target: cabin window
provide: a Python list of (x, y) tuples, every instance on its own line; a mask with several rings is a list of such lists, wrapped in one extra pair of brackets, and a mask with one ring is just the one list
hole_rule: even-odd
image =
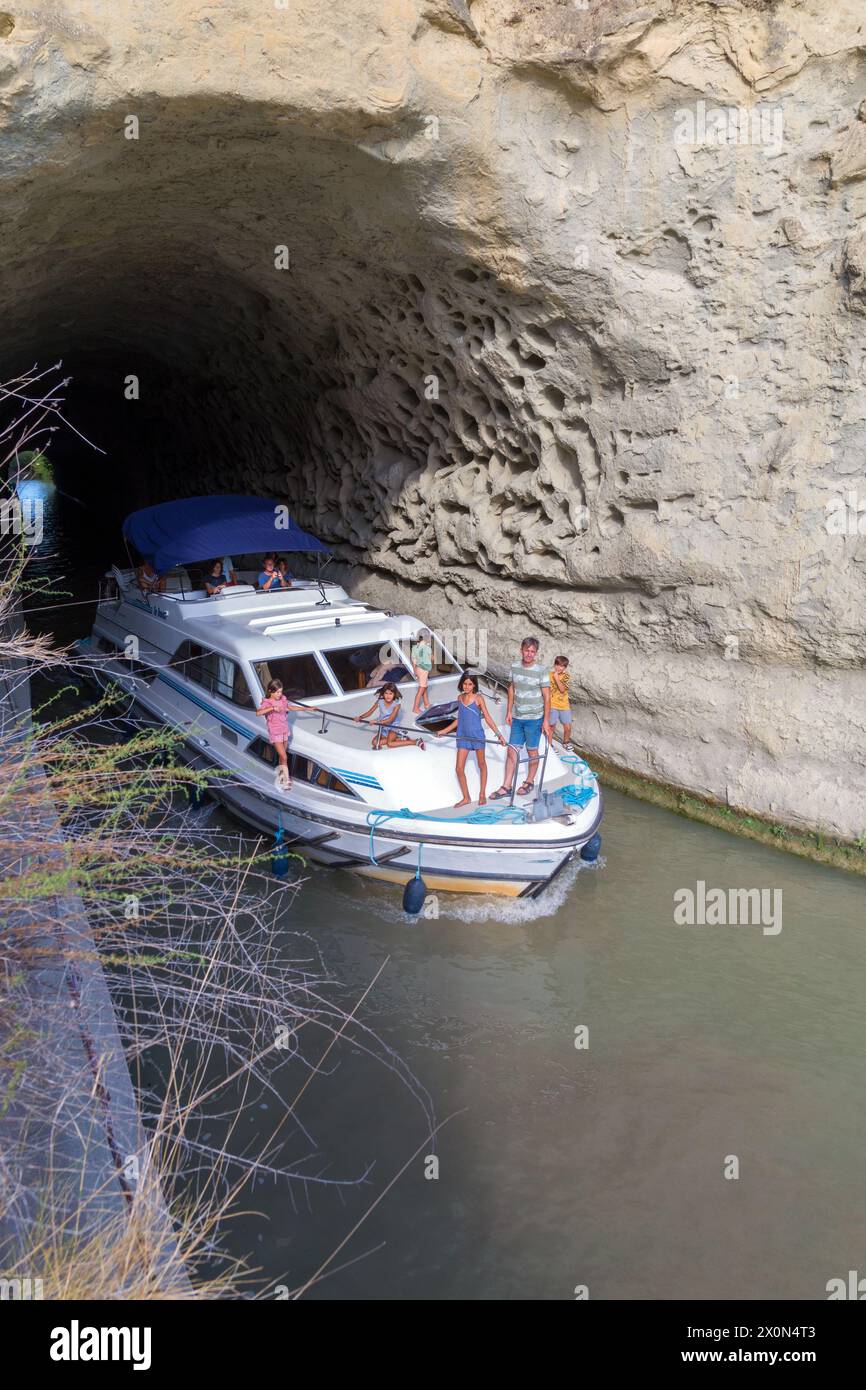
[[(350, 796), (356, 795), (348, 785), (327, 769), (322, 767), (313, 760), (292, 752), (288, 758), (292, 779), (313, 784), (323, 789)], [(247, 751), (275, 768), (277, 764), (276, 750), (267, 739), (257, 738), (249, 746)]]
[(173, 668), (210, 692), (243, 708), (253, 708), (253, 702), (246, 678), (239, 664), (224, 656), (207, 650), (195, 643), (186, 641), (181, 644), (171, 662)]
[(280, 680), (283, 686), (283, 693), (289, 700), (298, 701), (334, 695), (322, 670), (312, 653), (285, 657), (272, 657), (268, 661), (255, 663), (255, 671), (265, 693), (272, 678)]
[(414, 681), (414, 673), (402, 657), (398, 648), (387, 643), (322, 651), (322, 656), (328, 663), (343, 691), (349, 693), (365, 688), (370, 683), (370, 677), (378, 672), (374, 683), (378, 685), (389, 679), (399, 684)]
[(277, 761), (276, 748), (267, 740), (262, 738), (258, 738), (249, 744), (247, 752), (259, 758), (271, 766), (276, 767)]
[(246, 677), (240, 665), (232, 662), (233, 667), (232, 682), (232, 692), (231, 699), (233, 703), (243, 708), (254, 708), (254, 703)]

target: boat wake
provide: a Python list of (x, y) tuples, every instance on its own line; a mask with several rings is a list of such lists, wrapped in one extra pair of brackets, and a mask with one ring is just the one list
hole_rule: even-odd
[(433, 927), (439, 922), (477, 924), (492, 922), (503, 925), (520, 926), (554, 916), (564, 904), (581, 874), (605, 868), (606, 861), (603, 856), (593, 863), (585, 863), (578, 858), (567, 865), (552, 884), (536, 898), (508, 898), (497, 895), (462, 895), (447, 893), (429, 894), (428, 899), (435, 897), (437, 901), (437, 916), (426, 916), (423, 911), (417, 917), (404, 913), (392, 889), (380, 884), (370, 884), (363, 897), (358, 896), (356, 888), (347, 886), (345, 892), (336, 885), (346, 876), (342, 874), (332, 875), (331, 899), (346, 913), (373, 914), (384, 922), (421, 929)]
[[(474, 895), (465, 897), (449, 894), (438, 895), (440, 921), (457, 921), (474, 924), (493, 922), (498, 924), (520, 926), (554, 916), (564, 904), (582, 873), (602, 869), (606, 861), (601, 856), (595, 863), (585, 863), (578, 858), (566, 866), (550, 886), (535, 898), (505, 898), (501, 896)], [(401, 913), (403, 920), (424, 922), (424, 918), (410, 919)]]

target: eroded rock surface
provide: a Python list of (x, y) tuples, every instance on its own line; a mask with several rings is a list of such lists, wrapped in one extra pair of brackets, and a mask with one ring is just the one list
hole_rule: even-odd
[(863, 712), (866, 551), (856, 507), (866, 507), (864, 357), (866, 165), (866, 15), (859, 0), (615, 0), (578, 5), (547, 0), (291, 0), (224, 0), (221, 4), (79, 0), (27, 6), (6, 3), (0, 15), (0, 301), (5, 369), (66, 355), (83, 378), (121, 400), (126, 374), (140, 375), (141, 399), (130, 403), (127, 468), (156, 496), (204, 488), (273, 490), (336, 549), (360, 592), (448, 627), (486, 628), (490, 658), (503, 661), (527, 628), (572, 657), (578, 740), (622, 764), (775, 816), (859, 836), (866, 826), (866, 717)]

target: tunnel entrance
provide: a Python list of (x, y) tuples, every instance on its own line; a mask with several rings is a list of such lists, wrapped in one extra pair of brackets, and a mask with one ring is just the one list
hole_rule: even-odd
[(262, 104), (184, 99), (141, 104), (132, 134), (126, 107), (89, 115), (73, 135), (55, 133), (42, 167), (6, 184), (6, 199), (17, 234), (0, 278), (8, 308), (0, 371), (63, 360), (71, 418), (105, 454), (88, 451), (75, 437), (55, 441), (54, 460), (62, 488), (113, 515), (163, 498), (199, 492), (246, 491), (277, 495), (348, 563), (411, 585), (454, 579), (465, 590), (474, 573), (555, 584), (595, 571), (599, 550), (586, 542), (586, 501), (601, 479), (598, 451), (566, 373), (574, 348), (591, 373), (597, 369), (579, 330), (528, 294), (502, 287), (477, 246), (472, 260), (457, 239), (438, 183), (459, 183), (461, 171), (383, 157), (373, 130), (368, 145), (294, 125), (284, 109)]

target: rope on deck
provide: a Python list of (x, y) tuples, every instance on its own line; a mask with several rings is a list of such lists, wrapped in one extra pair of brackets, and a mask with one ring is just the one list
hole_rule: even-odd
[[(446, 817), (420, 812), (414, 812), (407, 808), (392, 811), (372, 810), (367, 813), (367, 823), (370, 828), (369, 858), (372, 865), (377, 866), (374, 848), (374, 832), (389, 820), (422, 820), (450, 824), (460, 823), (476, 825), (524, 824), (528, 822), (527, 811), (521, 806), (491, 806), (485, 805), (463, 815)], [(557, 789), (554, 794), (562, 799), (563, 804), (575, 809), (583, 809), (596, 793), (593, 785), (578, 785), (574, 783)], [(580, 769), (582, 779), (587, 772), (595, 780), (588, 765), (579, 755), (559, 752), (560, 759), (576, 773)]]
[(391, 811), (383, 811), (372, 810), (367, 813), (367, 823), (370, 827), (370, 845), (369, 856), (372, 864), (377, 865), (374, 850), (374, 835), (376, 830), (388, 820), (395, 819), (421, 820), (439, 822), (445, 824), (463, 823), (479, 825), (507, 824), (524, 824), (527, 820), (526, 812), (520, 807), (491, 807), (485, 806), (476, 808), (473, 812), (460, 816), (444, 817), (421, 812), (413, 812), (407, 808)]

